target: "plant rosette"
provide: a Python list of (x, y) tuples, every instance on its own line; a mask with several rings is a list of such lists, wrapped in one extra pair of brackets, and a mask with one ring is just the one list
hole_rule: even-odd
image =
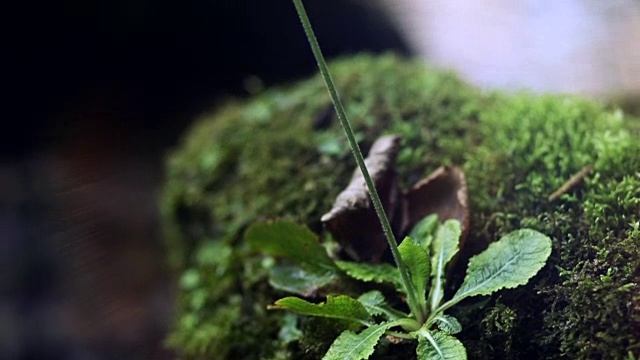
[(410, 313), (390, 307), (382, 293), (376, 290), (362, 294), (357, 299), (346, 295), (328, 296), (325, 303), (315, 304), (297, 297), (286, 297), (275, 302), (270, 309), (282, 309), (304, 315), (339, 319), (352, 322), (365, 329), (357, 333), (346, 329), (336, 338), (323, 358), (327, 360), (355, 360), (366, 359), (373, 354), (380, 338), (386, 334), (402, 339), (417, 340), (417, 359), (466, 359), (466, 348), (454, 335), (463, 329), (459, 321), (444, 312), (468, 297), (491, 294), (501, 289), (512, 288), (525, 284), (544, 266), (551, 252), (551, 239), (535, 230), (522, 229), (509, 233), (470, 260), (463, 283), (450, 300), (444, 302), (445, 271), (447, 265), (459, 251), (462, 230), (459, 220), (450, 219), (438, 226), (432, 214), (416, 224), (410, 235), (398, 246), (381, 200), (356, 140), (301, 0), (293, 0), (311, 48), (364, 181), (396, 265), (335, 261), (327, 253), (310, 230), (291, 222), (284, 221), (256, 224), (248, 229), (246, 239), (251, 245), (267, 254), (288, 258), (295, 266), (279, 270), (279, 281), (274, 281), (273, 271), (270, 283), (285, 290), (293, 282), (297, 291), (304, 289), (313, 293), (316, 287), (329, 284), (342, 273), (364, 282), (390, 283), (406, 300)]
[[(345, 295), (329, 295), (324, 303), (315, 304), (298, 297), (286, 297), (275, 302), (270, 309), (281, 309), (304, 315), (347, 320), (357, 324), (362, 329), (358, 333), (347, 329), (336, 338), (323, 359), (349, 359), (353, 360), (366, 359), (373, 354), (376, 345), (383, 334), (409, 341), (417, 341), (417, 359), (466, 359), (466, 348), (455, 336), (463, 328), (458, 320), (445, 312), (466, 298), (481, 295), (489, 295), (499, 290), (524, 285), (544, 266), (551, 252), (551, 239), (535, 230), (521, 229), (509, 233), (490, 245), (486, 250), (470, 259), (464, 281), (455, 294), (448, 300), (444, 301), (445, 271), (447, 265), (459, 251), (460, 223), (456, 220), (449, 220), (433, 228), (433, 214), (416, 225), (410, 236), (405, 238), (397, 249), (408, 270), (410, 279), (410, 290), (417, 294), (419, 309), (413, 309), (408, 313), (390, 306), (380, 290), (367, 291), (356, 298)], [(375, 264), (333, 260), (318, 242), (316, 235), (305, 227), (289, 221), (281, 220), (272, 222), (254, 224), (247, 231), (246, 238), (253, 247), (269, 255), (286, 258), (298, 269), (309, 276), (310, 283), (321, 277), (335, 279), (343, 274), (360, 281), (389, 284), (393, 286), (400, 295), (407, 297), (408, 289), (404, 287), (398, 269), (386, 263)], [(421, 238), (412, 239), (412, 234), (423, 234)]]

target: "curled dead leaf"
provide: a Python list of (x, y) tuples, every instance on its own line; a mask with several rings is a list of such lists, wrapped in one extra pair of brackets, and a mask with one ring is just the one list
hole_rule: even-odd
[[(439, 221), (443, 222), (450, 219), (460, 220), (462, 233), (460, 241), (461, 249), (469, 232), (469, 215), (467, 185), (463, 170), (458, 167), (441, 167), (406, 191), (400, 191), (394, 166), (401, 139), (399, 135), (388, 135), (380, 138), (374, 143), (365, 162), (395, 233), (397, 238), (402, 238), (422, 219), (431, 214), (438, 214)], [(357, 261), (379, 262), (388, 247), (384, 234), (370, 199), (362, 173), (357, 168), (348, 186), (338, 196), (331, 210), (322, 216), (321, 220), (348, 256)]]
[[(369, 196), (365, 181), (360, 169), (356, 169), (347, 187), (338, 196), (331, 210), (320, 218), (346, 253), (352, 258), (359, 261), (378, 262), (387, 248), (385, 237)], [(381, 137), (374, 142), (365, 161), (366, 166), (377, 190), (390, 222), (394, 221), (400, 195), (396, 173), (394, 169), (395, 158), (398, 152), (401, 139), (399, 135), (390, 135)]]
[(465, 175), (462, 169), (458, 167), (443, 167), (437, 169), (426, 178), (417, 183), (404, 193), (402, 234), (406, 234), (423, 218), (431, 214), (437, 214), (441, 223), (451, 218), (460, 221), (462, 233), (460, 241), (460, 248), (462, 248), (469, 230), (468, 190)]

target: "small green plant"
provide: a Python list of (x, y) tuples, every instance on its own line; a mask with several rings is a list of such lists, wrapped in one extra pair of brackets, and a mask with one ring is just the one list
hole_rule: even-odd
[[(444, 312), (466, 298), (479, 295), (488, 295), (498, 290), (523, 285), (543, 267), (551, 251), (551, 240), (546, 236), (531, 229), (522, 229), (511, 232), (492, 244), (483, 252), (470, 259), (465, 279), (455, 294), (448, 300), (444, 301), (445, 269), (459, 250), (460, 226), (458, 220), (450, 220), (438, 225), (436, 216), (432, 215), (419, 222), (398, 248), (399, 256), (406, 265), (410, 282), (408, 286), (404, 284), (398, 268), (386, 263), (374, 264), (332, 260), (312, 232), (303, 226), (284, 220), (253, 225), (247, 232), (246, 238), (252, 246), (268, 254), (289, 259), (295, 265), (282, 268), (304, 277), (305, 288), (324, 286), (323, 279), (335, 279), (344, 274), (361, 281), (391, 284), (402, 295), (409, 299), (409, 292), (413, 292), (419, 308), (411, 308), (409, 313), (390, 306), (380, 290), (372, 290), (355, 298), (345, 295), (328, 295), (325, 303), (315, 304), (297, 297), (286, 297), (275, 302), (271, 309), (283, 309), (305, 315), (348, 320), (363, 328), (361, 332), (344, 331), (333, 343), (323, 359), (367, 359), (383, 335), (417, 342), (417, 359), (466, 359), (466, 351), (462, 343), (453, 336), (463, 328), (456, 318)], [(276, 287), (287, 288), (277, 285), (281, 270), (272, 272), (276, 280)]]
[(458, 252), (461, 230), (459, 221), (449, 220), (439, 226), (435, 215), (429, 216), (415, 226), (410, 235), (398, 246), (378, 195), (322, 55), (301, 0), (293, 0), (313, 52), (334, 104), (339, 119), (364, 179), (396, 265), (334, 261), (320, 244), (313, 233), (304, 227), (285, 221), (257, 224), (248, 229), (246, 237), (250, 244), (268, 254), (288, 258), (296, 267), (286, 267), (272, 272), (271, 281), (275, 287), (303, 294), (330, 283), (343, 274), (364, 282), (391, 283), (406, 299), (410, 313), (390, 307), (381, 291), (375, 290), (360, 295), (357, 299), (346, 295), (328, 295), (325, 303), (315, 304), (298, 297), (287, 297), (279, 300), (270, 308), (288, 310), (299, 314), (351, 321), (364, 329), (357, 333), (346, 329), (333, 343), (323, 359), (366, 359), (373, 353), (380, 338), (385, 334), (400, 339), (417, 341), (417, 359), (466, 359), (466, 351), (462, 343), (453, 336), (462, 330), (461, 323), (444, 312), (469, 296), (488, 295), (498, 290), (523, 285), (543, 267), (551, 251), (551, 240), (546, 236), (531, 229), (521, 229), (508, 234), (489, 246), (484, 252), (471, 258), (464, 281), (455, 294), (444, 302), (445, 268)]

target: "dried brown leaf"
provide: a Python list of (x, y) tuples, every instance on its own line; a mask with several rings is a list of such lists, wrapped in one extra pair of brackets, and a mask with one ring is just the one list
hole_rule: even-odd
[[(401, 194), (398, 186), (397, 175), (394, 169), (395, 158), (399, 150), (400, 136), (390, 135), (379, 138), (373, 145), (365, 162), (378, 192), (390, 222), (394, 225), (394, 229), (397, 235), (406, 235), (420, 220), (433, 213), (437, 213), (440, 223), (452, 218), (460, 221), (462, 233), (460, 241), (461, 249), (469, 231), (469, 216), (467, 186), (464, 173), (460, 167), (440, 167), (426, 178), (420, 181), (407, 191)], [(337, 197), (331, 210), (320, 218), (347, 255), (356, 261), (379, 262), (387, 248), (387, 242), (372, 204), (362, 173), (357, 168), (348, 186)]]
[[(321, 218), (347, 255), (358, 261), (378, 262), (387, 248), (386, 240), (369, 195), (364, 178), (360, 169), (356, 169), (347, 188), (338, 195), (331, 210)], [(394, 169), (395, 158), (398, 152), (401, 139), (399, 135), (390, 135), (381, 137), (373, 143), (365, 163), (380, 197), (390, 222), (396, 217), (400, 193), (396, 173)]]
[(404, 193), (402, 234), (406, 234), (423, 218), (434, 213), (438, 214), (439, 221), (443, 222), (449, 219), (455, 219), (460, 221), (462, 233), (460, 241), (460, 248), (462, 248), (469, 230), (469, 215), (467, 186), (465, 175), (462, 169), (458, 167), (440, 167), (427, 177), (416, 184)]

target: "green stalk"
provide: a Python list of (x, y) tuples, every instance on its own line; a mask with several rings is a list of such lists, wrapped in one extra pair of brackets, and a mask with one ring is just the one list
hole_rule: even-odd
[(426, 315), (418, 300), (418, 297), (410, 279), (409, 273), (400, 256), (396, 239), (393, 234), (392, 229), (372, 180), (366, 167), (363, 156), (354, 135), (349, 121), (334, 84), (314, 33), (305, 9), (301, 0), (293, 0), (295, 6), (320, 71), (328, 90), (337, 113), (338, 118), (344, 130), (353, 154), (360, 169), (364, 177), (374, 208), (382, 226), (383, 231), (390, 247), (393, 257), (401, 275), (402, 282), (406, 292), (408, 304), (412, 312), (420, 322), (426, 321)]

